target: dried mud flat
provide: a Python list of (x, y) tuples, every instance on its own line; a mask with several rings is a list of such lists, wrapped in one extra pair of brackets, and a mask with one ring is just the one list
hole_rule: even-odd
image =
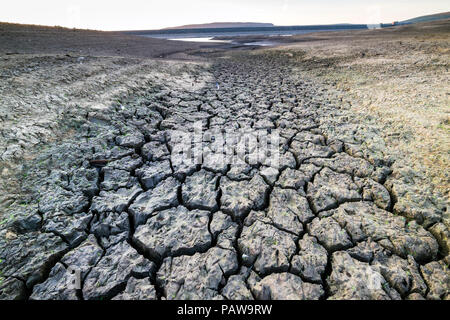
[[(205, 61), (168, 61), (126, 57), (85, 56), (42, 53), (1, 56), (2, 183), (6, 191), (2, 196), (0, 235), (0, 299), (384, 299), (449, 299), (449, 256), (447, 199), (425, 183), (418, 186), (410, 171), (399, 170), (396, 164), (401, 158), (391, 155), (379, 126), (356, 115), (346, 104), (340, 104), (342, 91), (325, 83), (305, 67), (304, 52), (294, 48), (248, 52), (219, 52)], [(237, 130), (244, 128), (280, 131), (281, 167), (273, 168), (264, 163), (223, 166), (206, 154), (201, 165), (180, 166), (172, 154), (176, 146), (170, 135), (171, 130), (189, 129), (199, 120), (205, 129)], [(80, 271), (81, 289), (72, 289), (68, 284), (73, 268)]]

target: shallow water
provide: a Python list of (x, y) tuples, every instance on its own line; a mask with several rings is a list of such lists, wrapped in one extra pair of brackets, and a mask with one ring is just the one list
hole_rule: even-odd
[(186, 38), (169, 38), (168, 40), (182, 41), (197, 42), (201, 42), (220, 43), (231, 43), (231, 40), (218, 40), (214, 39), (211, 37), (190, 37)]
[(228, 37), (245, 36), (278, 36), (300, 34), (322, 31), (332, 31), (358, 29), (367, 29), (367, 25), (317, 25), (315, 26), (284, 26), (262, 27), (249, 27), (227, 28), (208, 28), (186, 29), (174, 29), (130, 31), (125, 33), (158, 38), (170, 39), (179, 38), (196, 38), (217, 37), (224, 36)]
[(272, 46), (277, 44), (276, 42), (272, 41), (258, 41), (242, 43), (235, 42), (231, 40), (219, 40), (209, 37), (196, 37), (194, 38), (170, 38), (167, 40), (180, 41), (196, 42), (217, 43), (225, 43), (242, 45), (255, 46)]
[(219, 43), (226, 43), (253, 46), (272, 46), (277, 44), (277, 42), (269, 41), (259, 41), (242, 43), (231, 40), (219, 40), (214, 38), (219, 37), (236, 37), (236, 38), (244, 36), (257, 36), (278, 37), (276, 36), (288, 37), (294, 35), (325, 31), (337, 31), (333, 28), (321, 29), (295, 30), (281, 30), (274, 28), (271, 30), (263, 30), (263, 29), (247, 31), (248, 30), (239, 30), (242, 28), (237, 28), (234, 30), (228, 30), (226, 31), (218, 29), (196, 30), (170, 30), (170, 33), (157, 33), (157, 31), (149, 31), (149, 33), (142, 32), (138, 34), (147, 37), (171, 40), (196, 42)]
[(273, 46), (278, 44), (277, 42), (271, 41), (254, 41), (256, 42), (252, 42), (242, 43), (242, 45), (246, 45), (251, 46), (251, 45), (256, 46)]

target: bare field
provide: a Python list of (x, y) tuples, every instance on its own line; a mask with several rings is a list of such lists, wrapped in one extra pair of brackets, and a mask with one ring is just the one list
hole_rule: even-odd
[[(146, 39), (110, 33), (0, 24), (0, 209), (0, 299), (41, 300), (181, 300), (185, 299), (250, 300), (285, 299), (308, 300), (450, 299), (450, 218), (448, 208), (448, 44), (448, 23), (394, 29), (317, 34), (289, 39), (285, 47), (256, 50), (257, 47), (213, 46)], [(254, 154), (241, 154), (237, 148), (252, 135), (280, 133), (269, 154), (260, 151), (253, 142), (247, 149)], [(181, 131), (191, 137), (201, 122), (202, 139), (179, 142), (171, 133)], [(193, 152), (179, 153), (180, 147), (201, 150), (201, 164), (185, 161)], [(80, 286), (77, 290), (66, 284), (73, 279), (70, 270), (80, 270)], [(232, 151), (233, 162), (220, 161), (223, 149)], [(270, 155), (279, 155), (279, 165), (271, 163)], [(226, 139), (218, 138), (222, 132), (236, 133)]]

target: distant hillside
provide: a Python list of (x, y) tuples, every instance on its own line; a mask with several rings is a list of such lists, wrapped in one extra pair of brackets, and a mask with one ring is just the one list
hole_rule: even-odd
[(435, 14), (422, 16), (414, 18), (407, 20), (401, 22), (403, 23), (411, 23), (428, 22), (445, 19), (449, 19), (450, 17), (450, 12), (445, 12), (443, 13)]
[(222, 28), (255, 27), (271, 27), (275, 26), (271, 23), (266, 23), (244, 22), (215, 22), (213, 23), (197, 24), (193, 24), (174, 27), (172, 27), (161, 29), (163, 30), (186, 29), (196, 29), (217, 28)]

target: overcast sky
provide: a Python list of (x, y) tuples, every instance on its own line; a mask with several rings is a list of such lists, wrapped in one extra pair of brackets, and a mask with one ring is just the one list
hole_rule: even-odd
[(365, 0), (233, 0), (220, 1), (214, 0), (165, 0), (161, 1), (147, 0), (130, 0), (124, 1), (102, 0), (39, 0), (35, 1), (25, 0), (3, 0), (0, 9), (0, 22), (11, 22), (95, 29), (102, 30), (121, 30), (156, 29), (187, 24), (215, 22), (269, 22), (279, 25), (299, 25), (345, 23), (358, 23), (367, 24), (406, 19), (422, 15), (450, 11), (450, 0), (377, 0), (373, 1)]

